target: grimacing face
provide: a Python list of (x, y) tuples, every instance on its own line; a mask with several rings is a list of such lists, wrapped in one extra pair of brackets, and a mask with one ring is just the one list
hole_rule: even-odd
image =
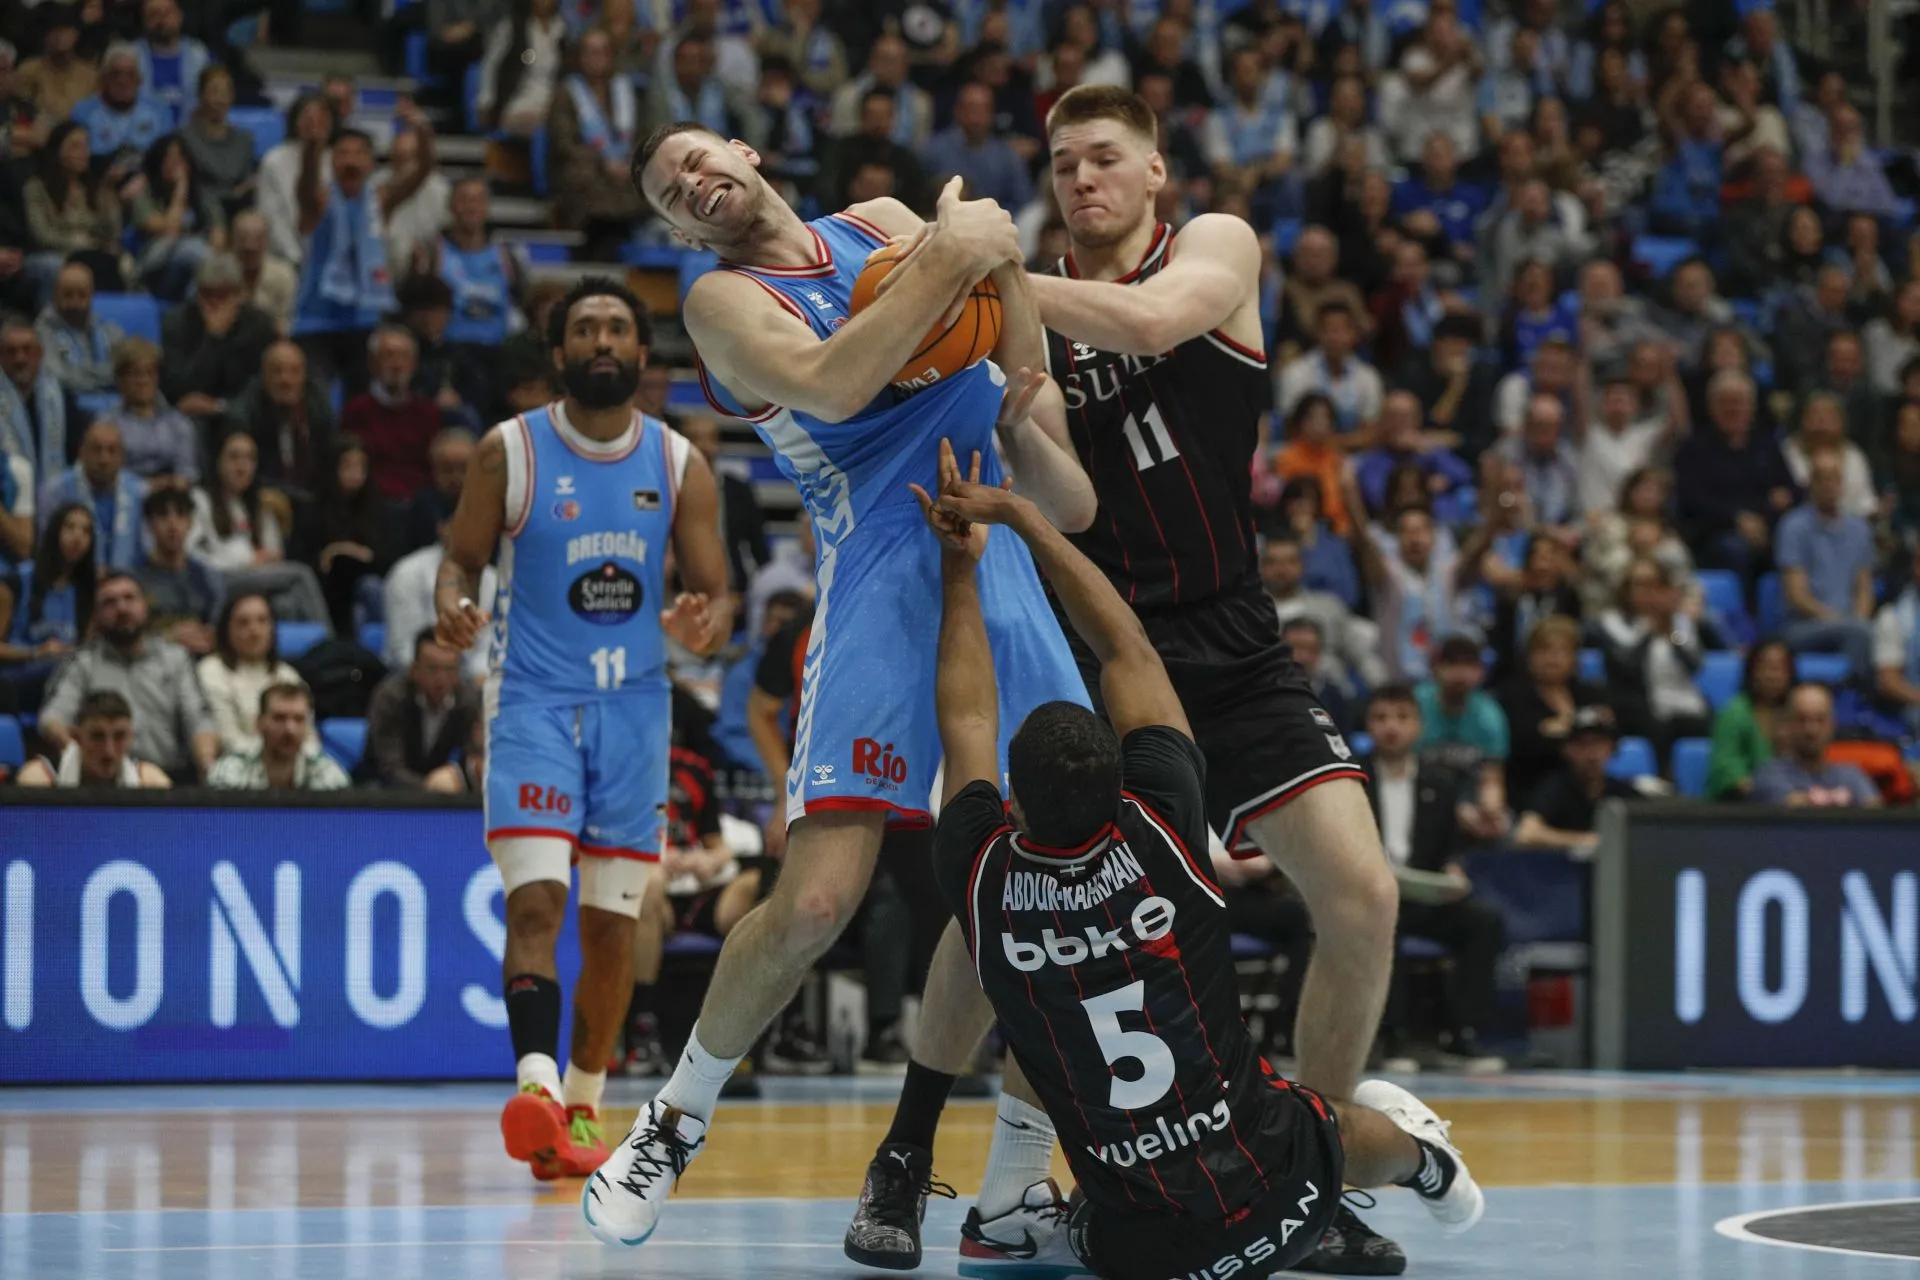
[(652, 156), (641, 175), (641, 192), (679, 236), (695, 246), (729, 245), (742, 241), (760, 214), (763, 200), (772, 198), (757, 171), (758, 155), (743, 142), (721, 140), (717, 135), (701, 131), (690, 131), (670, 136)]

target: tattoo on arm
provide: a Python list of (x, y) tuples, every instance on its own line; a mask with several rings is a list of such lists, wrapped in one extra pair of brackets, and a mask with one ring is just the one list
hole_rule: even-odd
[(496, 433), (489, 433), (482, 441), (477, 451), (476, 462), (482, 472), (489, 475), (503, 475), (506, 469), (506, 452), (504, 443)]

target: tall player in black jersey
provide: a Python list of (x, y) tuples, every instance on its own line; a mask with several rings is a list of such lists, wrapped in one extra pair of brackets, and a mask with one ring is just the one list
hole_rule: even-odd
[[(1092, 527), (1071, 539), (1134, 610), (1162, 660), (1207, 763), (1206, 817), (1236, 858), (1266, 855), (1299, 887), (1312, 914), (1317, 943), (1302, 986), (1295, 1041), (1301, 1082), (1331, 1098), (1352, 1096), (1379, 1024), (1390, 977), (1398, 895), (1353, 755), (1279, 636), (1276, 615), (1260, 586), (1249, 490), (1260, 419), (1272, 404), (1258, 305), (1260, 250), (1252, 228), (1234, 216), (1204, 214), (1175, 231), (1154, 218), (1155, 195), (1167, 179), (1150, 107), (1125, 89), (1082, 85), (1063, 94), (1047, 118), (1053, 182), (1072, 248), (1054, 273), (1029, 277), (1048, 330), (1048, 371), (1064, 393), (1071, 437), (1100, 504)], [(1020, 1243), (1045, 1232), (1022, 1195), (1045, 1174), (1050, 1149), (1044, 1114), (1022, 1108), (1017, 1073), (1010, 1072), (977, 1209), (988, 1229), (964, 1234), (961, 1274), (976, 1277), (997, 1271), (995, 1237)], [(1405, 1254), (1342, 1207), (1309, 1269), (1350, 1274), (1398, 1274)], [(938, 1077), (911, 1064), (890, 1138), (928, 1149), (943, 1094)], [(1085, 642), (1075, 647), (1097, 707), (1101, 685)], [(892, 1265), (910, 1267), (919, 1261), (917, 1236)]]
[[(1351, 1095), (1325, 1095), (1277, 1076), (1258, 1053), (1241, 1018), (1226, 908), (1207, 864), (1206, 764), (1150, 634), (1101, 572), (1021, 496), (960, 480), (950, 450), (943, 447), (941, 497), (920, 499), (944, 548), (936, 707), (945, 762), (944, 803), (935, 834), (935, 871), (1014, 1056), (1053, 1119), (1085, 1199), (1073, 1213), (1066, 1236), (1083, 1267), (1111, 1280), (1260, 1276), (1294, 1265), (1318, 1243), (1346, 1183), (1366, 1187), (1397, 1183), (1414, 1189), (1446, 1231), (1464, 1231), (1479, 1220), (1485, 1201), (1438, 1117), (1410, 1094), (1384, 1081), (1363, 1081)], [(1024, 539), (1097, 667), (1107, 719), (1065, 701), (1037, 707), (1013, 735), (1008, 752), (1009, 804), (999, 793), (996, 679), (974, 579), (990, 523)]]

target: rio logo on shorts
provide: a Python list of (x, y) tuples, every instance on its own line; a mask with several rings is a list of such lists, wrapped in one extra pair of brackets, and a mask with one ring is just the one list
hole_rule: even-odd
[(855, 740), (852, 749), (852, 765), (854, 772), (882, 784), (888, 789), (896, 789), (906, 781), (908, 770), (905, 758), (894, 755), (893, 743), (882, 744), (871, 738), (862, 737)]
[(571, 808), (571, 797), (556, 787), (530, 783), (519, 784), (517, 796), (517, 807), (523, 811), (545, 813), (569, 814)]

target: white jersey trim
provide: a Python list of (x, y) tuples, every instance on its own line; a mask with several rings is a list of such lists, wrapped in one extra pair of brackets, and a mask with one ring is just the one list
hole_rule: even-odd
[(501, 421), (497, 426), (502, 436), (506, 466), (506, 481), (504, 497), (503, 523), (507, 536), (516, 536), (524, 530), (530, 511), (534, 481), (535, 461), (530, 432), (522, 416)]

